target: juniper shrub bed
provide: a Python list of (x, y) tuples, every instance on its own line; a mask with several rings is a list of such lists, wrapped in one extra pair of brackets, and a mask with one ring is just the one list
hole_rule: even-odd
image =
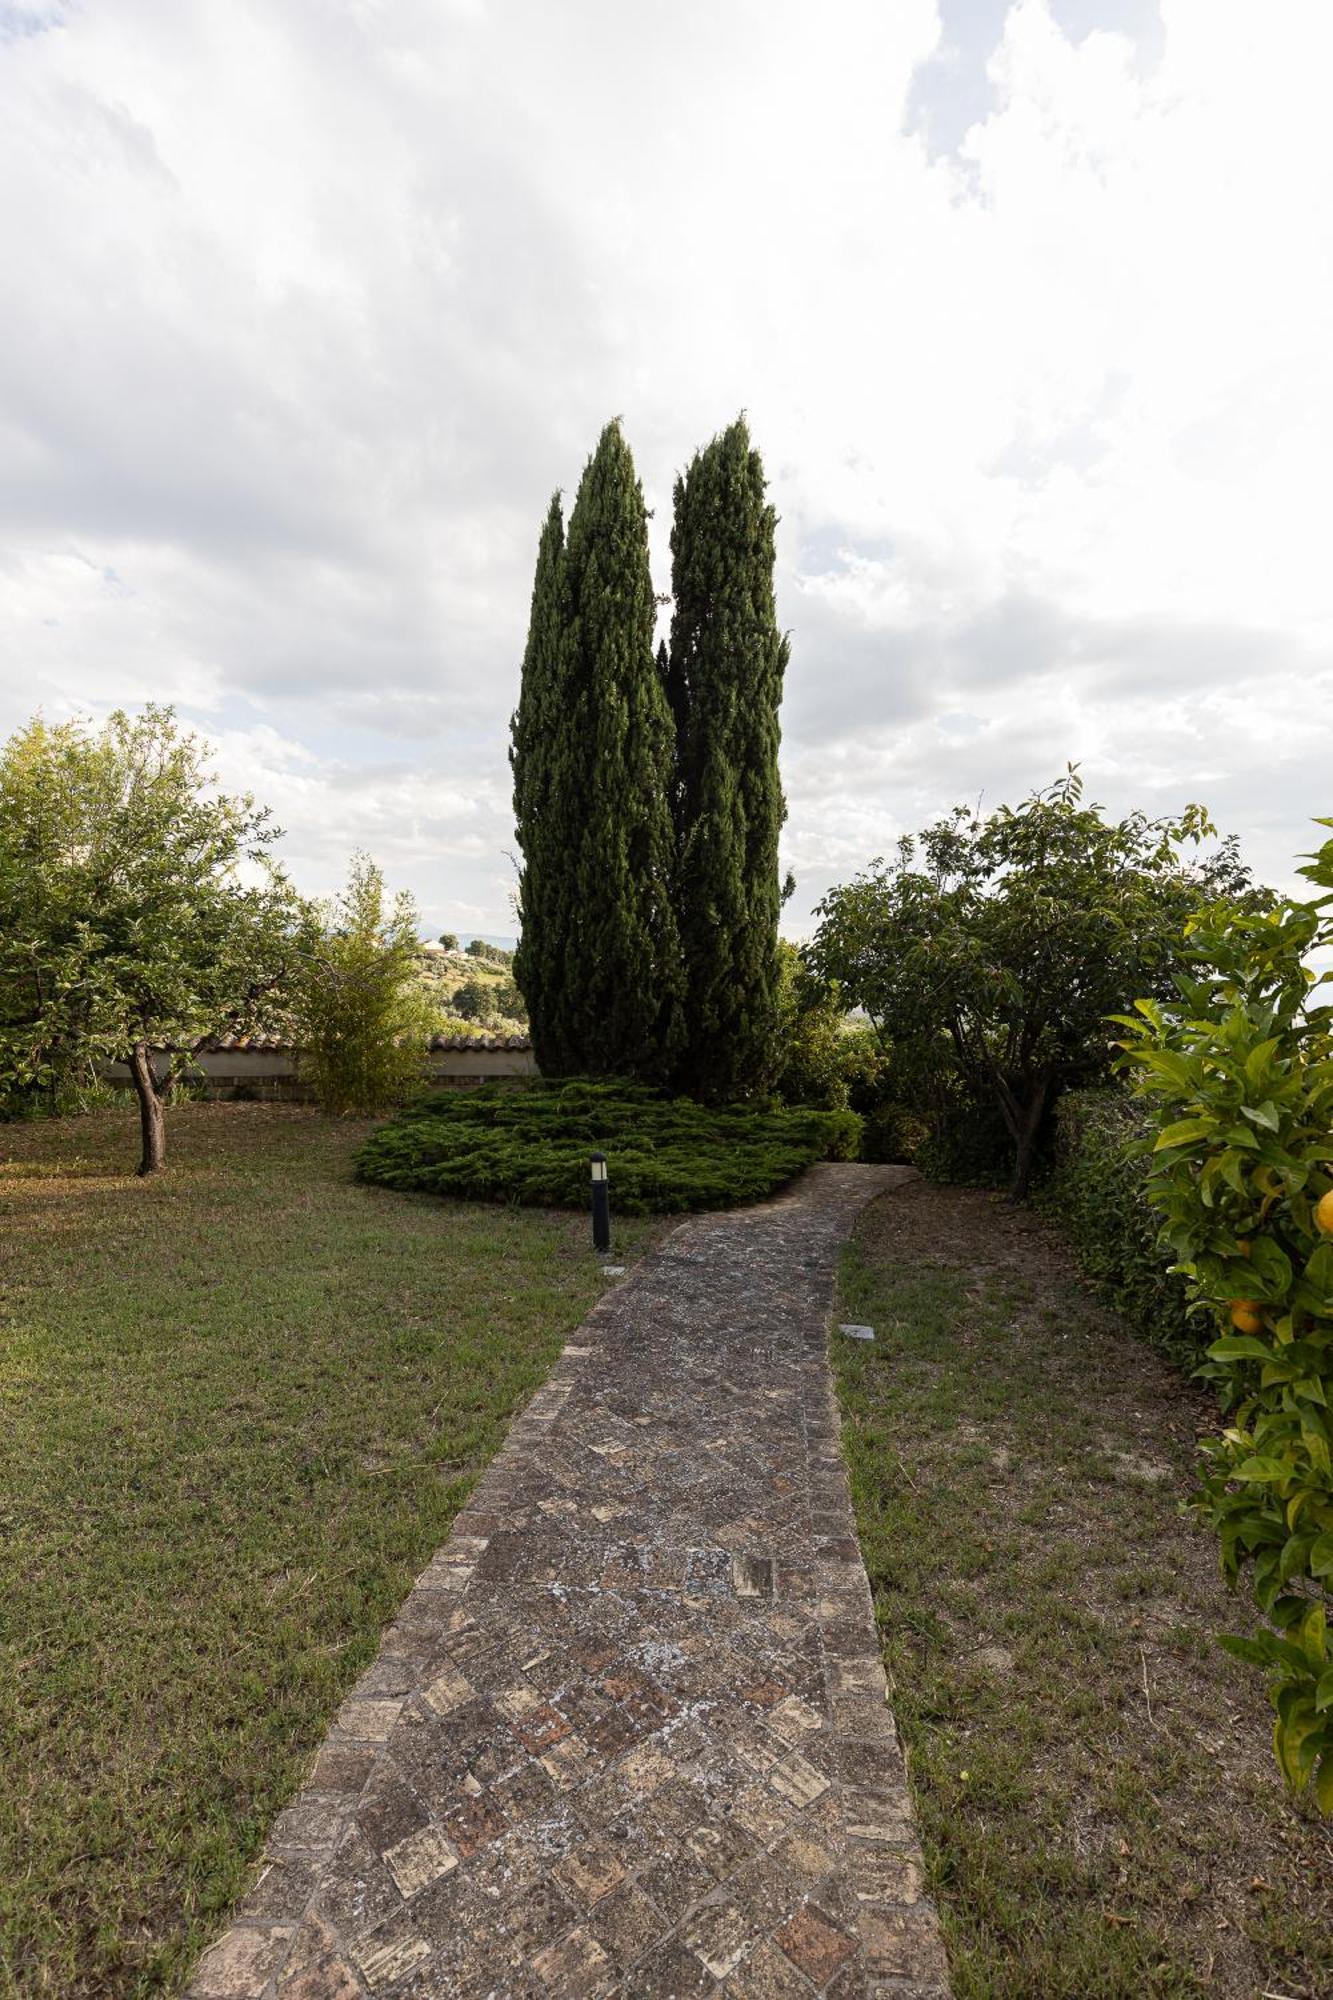
[(862, 1121), (852, 1112), (744, 1105), (710, 1107), (621, 1080), (489, 1085), (424, 1096), (372, 1134), (358, 1154), (358, 1177), (393, 1190), (548, 1207), (584, 1207), (588, 1201), (589, 1153), (601, 1151), (608, 1157), (613, 1209), (631, 1215), (738, 1206), (764, 1198), (818, 1159), (856, 1157)]

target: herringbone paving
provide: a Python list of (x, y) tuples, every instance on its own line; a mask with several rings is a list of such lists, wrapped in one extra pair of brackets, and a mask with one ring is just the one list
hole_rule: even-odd
[(735, 2000), (948, 1995), (945, 1961), (921, 1866), (846, 1486), (825, 1345), (837, 1249), (862, 1203), (896, 1183), (902, 1169), (825, 1165), (766, 1207), (688, 1221), (597, 1306), (525, 1413), (385, 1635), (379, 1656), (342, 1708), (303, 1791), (273, 1826), (265, 1868), (234, 1926), (197, 1966), (190, 2000), (443, 2000), (443, 1996), (735, 1996)]

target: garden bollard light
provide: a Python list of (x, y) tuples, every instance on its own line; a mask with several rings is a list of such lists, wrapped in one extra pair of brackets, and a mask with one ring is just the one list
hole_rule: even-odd
[(611, 1248), (611, 1227), (606, 1158), (602, 1153), (594, 1153), (591, 1158), (593, 1248), (600, 1254), (606, 1254)]

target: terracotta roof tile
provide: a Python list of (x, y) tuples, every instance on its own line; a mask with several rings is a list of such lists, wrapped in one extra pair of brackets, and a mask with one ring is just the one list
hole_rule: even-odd
[[(498, 1050), (524, 1052), (531, 1050), (530, 1038), (523, 1035), (504, 1036), (478, 1034), (474, 1035), (435, 1035), (429, 1044), (432, 1052), (494, 1051)], [(249, 1051), (279, 1054), (294, 1053), (293, 1046), (284, 1036), (262, 1035), (205, 1038), (193, 1045), (193, 1052), (215, 1054)]]

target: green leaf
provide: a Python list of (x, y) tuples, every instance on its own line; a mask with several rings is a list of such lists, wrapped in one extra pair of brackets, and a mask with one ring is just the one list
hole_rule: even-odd
[(1188, 1059), (1179, 1053), (1158, 1049), (1145, 1048), (1132, 1051), (1135, 1063), (1172, 1083), (1182, 1095), (1191, 1090), (1194, 1078), (1194, 1071)]
[(1292, 1286), (1294, 1274), (1290, 1260), (1280, 1246), (1272, 1237), (1260, 1235), (1252, 1242), (1249, 1263), (1251, 1268), (1259, 1277), (1266, 1295), (1270, 1297), (1284, 1297)]
[(1317, 1663), (1326, 1658), (1326, 1614), (1322, 1605), (1316, 1603), (1308, 1612), (1302, 1622), (1300, 1630), (1301, 1643), (1308, 1658)]
[(1314, 1782), (1314, 1796), (1321, 1812), (1329, 1816), (1333, 1816), (1333, 1746), (1324, 1751), (1320, 1759)]
[(1193, 1118), (1178, 1121), (1164, 1128), (1156, 1139), (1154, 1151), (1158, 1152), (1208, 1137), (1215, 1137), (1218, 1130), (1217, 1120), (1208, 1118)]
[(1333, 1240), (1319, 1243), (1305, 1265), (1304, 1279), (1321, 1298), (1333, 1297)]
[(1249, 1457), (1230, 1470), (1230, 1477), (1251, 1482), (1278, 1483), (1288, 1476), (1289, 1468), (1276, 1458), (1256, 1454)]
[(1279, 1046), (1279, 1038), (1269, 1038), (1256, 1046), (1247, 1056), (1245, 1064), (1245, 1073), (1247, 1081), (1252, 1084), (1256, 1083), (1262, 1075), (1273, 1053)]
[(1247, 1664), (1265, 1666), (1271, 1664), (1272, 1654), (1262, 1641), (1231, 1634), (1225, 1634), (1218, 1637), (1218, 1645), (1229, 1654)]
[(1220, 1360), (1240, 1359), (1252, 1359), (1267, 1363), (1273, 1359), (1273, 1350), (1255, 1335), (1227, 1335), (1208, 1346), (1207, 1355)]

